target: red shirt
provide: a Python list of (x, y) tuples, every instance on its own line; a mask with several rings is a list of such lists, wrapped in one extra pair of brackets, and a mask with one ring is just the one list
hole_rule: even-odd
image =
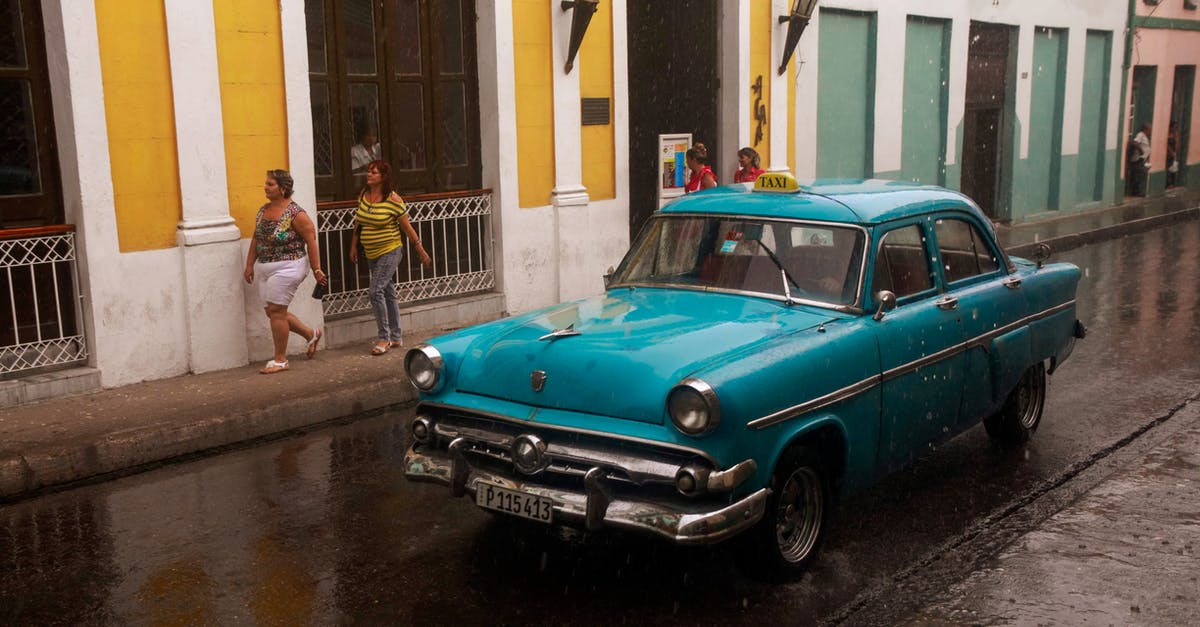
[(739, 168), (735, 171), (734, 178), (734, 183), (755, 182), (758, 176), (764, 173), (763, 169), (751, 166), (747, 169)]
[(694, 174), (687, 183), (684, 188), (685, 193), (691, 193), (699, 190), (705, 174), (711, 175), (715, 183), (716, 179), (715, 175), (708, 166), (703, 166), (702, 170), (698, 173)]

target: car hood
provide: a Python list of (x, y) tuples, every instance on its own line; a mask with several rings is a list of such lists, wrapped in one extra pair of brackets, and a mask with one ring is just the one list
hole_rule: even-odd
[[(478, 336), (462, 354), (455, 385), (458, 390), (539, 406), (658, 423), (664, 421), (666, 393), (684, 377), (700, 373), (707, 364), (748, 356), (777, 337), (815, 326), (834, 317), (829, 312), (753, 297), (672, 289), (637, 288), (615, 290), (604, 296), (567, 303), (496, 323), (496, 331)], [(544, 335), (573, 326), (576, 334), (540, 340)], [(546, 375), (542, 389), (537, 391), (532, 381), (538, 371)]]

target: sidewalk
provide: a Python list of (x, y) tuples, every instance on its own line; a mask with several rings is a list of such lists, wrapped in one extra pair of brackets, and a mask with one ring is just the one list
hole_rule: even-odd
[[(41, 490), (116, 472), (135, 471), (138, 467), (297, 430), (415, 400), (416, 394), (402, 372), (403, 349), (377, 357), (368, 356), (365, 346), (321, 351), (312, 362), (293, 355), (291, 371), (271, 376), (257, 375), (259, 363), (224, 371), (159, 380), (0, 410), (0, 502), (37, 494)], [(1176, 192), (1164, 197), (1020, 225), (997, 227), (1002, 244), (1016, 255), (1029, 255), (1036, 242), (1048, 242), (1058, 252), (1088, 243), (1200, 217), (1200, 192)], [(426, 338), (408, 334), (407, 342), (414, 344)]]
[(1002, 624), (1195, 625), (1197, 600), (1200, 595), (1200, 403), (1192, 403), (1173, 418), (1186, 425), (1149, 451), (1111, 474), (1077, 501), (1040, 524), (972, 574), (920, 610), (897, 623), (909, 625)]

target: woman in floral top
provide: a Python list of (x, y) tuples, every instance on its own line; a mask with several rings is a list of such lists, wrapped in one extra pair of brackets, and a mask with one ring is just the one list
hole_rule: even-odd
[(247, 283), (253, 283), (257, 274), (259, 278), (259, 292), (266, 304), (265, 311), (270, 323), (274, 347), (274, 356), (259, 372), (263, 374), (272, 374), (288, 370), (286, 351), (289, 333), (295, 333), (307, 340), (307, 357), (312, 359), (323, 331), (307, 326), (287, 310), (297, 288), (306, 277), (310, 266), (317, 281), (323, 285), (327, 284), (327, 278), (320, 267), (315, 225), (303, 209), (290, 200), (295, 183), (287, 170), (269, 170), (263, 189), (268, 200), (257, 213), (253, 241), (249, 248), (243, 277)]

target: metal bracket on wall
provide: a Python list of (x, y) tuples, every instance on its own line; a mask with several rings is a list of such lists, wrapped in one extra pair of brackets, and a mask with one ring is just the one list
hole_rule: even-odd
[(754, 106), (754, 118), (756, 121), (756, 127), (754, 144), (756, 146), (761, 143), (764, 133), (764, 126), (767, 122), (767, 113), (765, 105), (762, 102), (763, 78), (760, 73), (752, 85), (751, 90), (755, 97)]

